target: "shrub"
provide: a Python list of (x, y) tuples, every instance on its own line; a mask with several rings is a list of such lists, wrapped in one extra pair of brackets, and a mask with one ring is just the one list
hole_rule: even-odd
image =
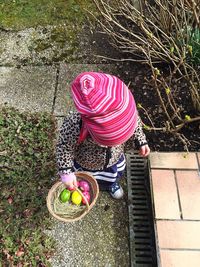
[[(150, 68), (152, 75), (151, 84), (155, 90), (160, 102), (160, 106), (165, 116), (164, 120), (161, 126), (155, 127), (156, 123), (153, 122), (153, 119), (149, 120), (151, 124), (150, 129), (166, 131), (176, 133), (184, 126), (200, 119), (198, 115), (200, 111), (200, 96), (199, 92), (200, 86), (199, 70), (200, 60), (200, 23), (199, 19), (200, 15), (200, 0), (171, 0), (137, 1), (141, 4), (136, 8), (133, 1), (129, 0), (120, 0), (116, 3), (112, 1), (97, 0), (93, 0), (95, 3), (101, 15), (97, 20), (100, 24), (104, 32), (108, 34), (111, 39), (112, 44), (124, 53), (124, 58), (119, 58), (120, 61), (128, 60), (145, 64)], [(184, 106), (184, 110), (181, 109), (177, 100), (177, 93), (173, 81), (180, 80), (187, 85), (184, 89), (189, 97), (189, 102)], [(191, 109), (193, 114), (190, 115)]]

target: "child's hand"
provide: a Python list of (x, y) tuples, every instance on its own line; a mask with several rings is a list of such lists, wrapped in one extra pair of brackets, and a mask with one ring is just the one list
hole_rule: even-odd
[(147, 144), (142, 146), (141, 146), (139, 150), (139, 154), (144, 157), (147, 157), (149, 155), (150, 151), (150, 149), (148, 145)]
[(66, 186), (68, 188), (71, 190), (74, 189), (74, 186), (78, 187), (77, 186), (77, 179), (74, 173), (68, 173), (70, 174), (65, 174), (61, 175), (61, 180)]

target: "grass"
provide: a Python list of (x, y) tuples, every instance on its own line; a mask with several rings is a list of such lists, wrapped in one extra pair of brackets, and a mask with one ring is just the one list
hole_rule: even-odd
[[(47, 64), (60, 61), (73, 62), (79, 59), (78, 56), (81, 52), (81, 48), (79, 48), (79, 34), (82, 33), (83, 25), (89, 24), (88, 17), (90, 21), (94, 20), (85, 9), (95, 12), (96, 13), (96, 7), (93, 2), (93, 0), (8, 0), (0, 0), (0, 29), (11, 30), (16, 32), (30, 28), (35, 28), (36, 34), (30, 35), (30, 41), (28, 46), (31, 56), (34, 54), (39, 55), (46, 51), (47, 51), (47, 56), (50, 52), (50, 59), (43, 56), (44, 63)], [(0, 46), (0, 55), (5, 50)], [(37, 31), (41, 33), (38, 36)], [(28, 58), (25, 63), (29, 62)]]
[(0, 28), (10, 28), (15, 30), (19, 30), (30, 27), (37, 27), (38, 25), (42, 26), (49, 25), (56, 25), (65, 23), (73, 28), (76, 25), (80, 25), (85, 21), (87, 12), (84, 9), (94, 10), (94, 5), (92, 0), (15, 0), (11, 1), (4, 0), (0, 0)]
[(53, 252), (54, 248), (54, 242), (44, 234), (43, 230), (50, 226), (50, 218), (47, 210), (45, 201), (47, 193), (52, 184), (51, 179), (55, 174), (54, 152), (55, 126), (54, 118), (50, 115), (46, 113), (37, 114), (23, 113), (18, 112), (16, 109), (7, 107), (0, 107), (0, 167), (0, 186), (1, 190), (0, 199), (0, 252), (0, 266), (49, 266), (48, 259)]

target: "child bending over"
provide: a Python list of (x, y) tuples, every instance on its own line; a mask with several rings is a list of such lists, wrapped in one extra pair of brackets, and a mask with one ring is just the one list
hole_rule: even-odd
[(123, 190), (119, 183), (119, 181), (123, 174), (126, 164), (124, 153), (124, 147), (127, 140), (131, 139), (134, 148), (136, 144), (139, 145), (140, 155), (145, 157), (151, 152), (142, 129), (142, 124), (138, 114), (135, 102), (132, 94), (125, 84), (118, 78), (112, 75), (95, 72), (85, 72), (78, 75), (71, 85), (72, 95), (77, 111), (69, 113), (65, 119), (61, 128), (56, 153), (57, 163), (59, 170), (59, 174), (63, 183), (70, 189), (78, 185), (74, 171), (89, 171), (97, 181), (101, 190), (107, 190), (113, 198), (118, 199), (123, 198)]

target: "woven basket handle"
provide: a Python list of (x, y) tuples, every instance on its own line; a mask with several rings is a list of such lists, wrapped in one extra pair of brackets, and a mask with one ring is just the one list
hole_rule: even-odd
[(78, 192), (82, 197), (85, 201), (87, 210), (89, 210), (90, 205), (89, 204), (86, 198), (82, 193), (81, 190), (78, 189), (78, 187), (74, 186), (76, 190), (77, 192), (78, 190)]

